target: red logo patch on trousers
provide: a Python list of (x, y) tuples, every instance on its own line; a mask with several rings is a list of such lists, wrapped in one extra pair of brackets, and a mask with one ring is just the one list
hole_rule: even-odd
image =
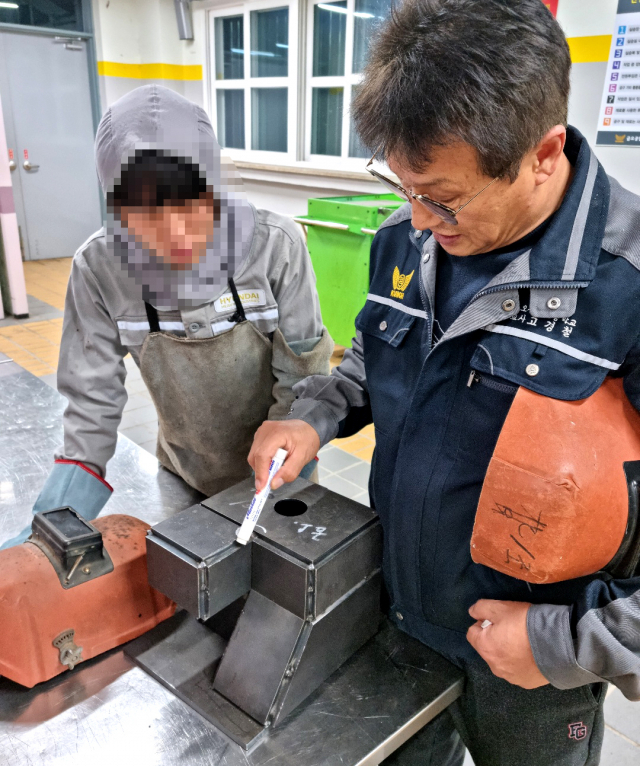
[(574, 740), (579, 741), (583, 739), (587, 736), (587, 727), (581, 722), (576, 722), (568, 725), (569, 731), (569, 738)]

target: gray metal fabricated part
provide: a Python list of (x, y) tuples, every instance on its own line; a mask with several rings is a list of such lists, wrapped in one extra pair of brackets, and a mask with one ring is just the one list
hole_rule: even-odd
[(331, 554), (316, 565), (316, 587), (314, 617), (321, 615), (348, 591), (367, 578), (381, 566), (382, 558), (382, 528), (380, 524), (370, 527), (347, 543), (343, 551)]
[[(239, 766), (376, 766), (461, 694), (463, 674), (443, 658), (388, 624), (324, 683), (276, 729), (269, 729), (252, 751), (245, 751), (124, 656), (122, 649), (112, 650), (30, 690), (0, 677), (0, 763), (15, 766), (32, 766), (34, 759), (44, 766), (84, 766), (88, 763), (149, 764), (156, 766), (202, 766), (208, 764)], [(0, 477), (0, 540), (17, 534), (31, 519), (31, 509), (50, 470), (53, 451), (62, 441), (61, 417), (67, 402), (53, 389), (12, 362), (0, 365)], [(125, 513), (155, 524), (196, 502), (201, 496), (173, 474), (160, 467), (155, 457), (120, 435), (116, 454), (109, 464), (109, 481), (116, 489), (102, 514)], [(200, 659), (210, 665), (215, 652)], [(195, 666), (197, 659), (191, 654), (188, 661)]]
[(127, 645), (127, 654), (145, 667), (150, 655), (161, 651), (168, 679), (172, 688), (177, 689), (191, 681), (196, 668), (211, 682), (226, 647), (226, 641), (199, 622), (190, 618), (187, 612), (179, 611), (173, 617), (157, 626), (153, 631), (144, 634)]
[(261, 724), (267, 724), (270, 711), (281, 685), (305, 623), (300, 618), (252, 590), (224, 655), (214, 681), (214, 689), (220, 693)]
[[(276, 725), (317, 687), (376, 632), (379, 618), (382, 535), (377, 515), (369, 508), (301, 479), (269, 496), (250, 546), (237, 545), (234, 537), (255, 492), (251, 478), (150, 529), (147, 541), (149, 578), (152, 585), (203, 621), (251, 589), (214, 679), (213, 689), (262, 726)], [(208, 711), (194, 706), (219, 727), (217, 699)], [(164, 683), (161, 670), (151, 657), (144, 666)], [(236, 741), (246, 747), (251, 745), (243, 735)], [(207, 598), (215, 587), (217, 598)]]
[(235, 533), (237, 526), (199, 504), (158, 524), (149, 531), (147, 539), (147, 554), (149, 581), (152, 586), (166, 595), (199, 619), (207, 620), (251, 589), (251, 546), (239, 546), (236, 541)]
[(286, 678), (271, 713), (274, 727), (278, 725), (327, 678), (345, 662), (375, 634), (379, 625), (379, 615), (381, 575), (377, 572), (373, 577), (354, 589), (330, 610), (309, 626), (291, 663), (292, 674), (290, 681)]
[(265, 728), (212, 689), (212, 682), (227, 644), (223, 638), (184, 611), (180, 611), (153, 630), (129, 643), (125, 649), (126, 655), (205, 718), (211, 721), (229, 737), (246, 748), (255, 744), (264, 734)]
[(241, 618), (224, 655), (213, 687), (257, 721), (276, 725), (310, 694), (377, 631), (379, 618), (380, 578), (376, 576), (355, 588), (328, 612), (314, 622), (304, 622), (254, 591), (250, 595)]
[(382, 531), (379, 523), (366, 526), (326, 556), (319, 557), (311, 562), (295, 558), (293, 552), (283, 550), (270, 542), (262, 534), (254, 540), (252, 556), (252, 588), (300, 617), (312, 619), (320, 615), (345, 593), (360, 582), (379, 566), (382, 556)]
[[(315, 618), (380, 565), (382, 550), (381, 530), (376, 511), (301, 478), (291, 484), (271, 493), (262, 512), (255, 532), (252, 571), (252, 588), (300, 617)], [(241, 523), (255, 491), (252, 479), (248, 479), (206, 500), (202, 504), (237, 524)], [(275, 508), (280, 501), (288, 499), (302, 501), (308, 507), (305, 513), (295, 517), (281, 516)]]
[[(225, 655), (227, 666), (218, 670), (226, 642), (211, 629), (189, 618), (183, 612), (127, 645), (125, 653), (145, 670), (237, 743), (246, 749), (253, 748), (267, 730), (263, 724), (270, 718), (276, 726), (372, 636), (378, 628), (379, 573), (355, 589), (318, 620), (313, 623), (303, 621), (254, 591), (250, 593), (241, 622), (233, 635), (233, 641)], [(179, 647), (191, 644), (205, 647), (212, 641), (210, 650), (197, 661)], [(229, 699), (217, 692), (219, 688)]]
[[(328, 554), (337, 546), (342, 544), (369, 525), (377, 523), (377, 514), (370, 508), (301, 478), (269, 494), (254, 534), (257, 539), (266, 539), (305, 563), (314, 563)], [(255, 492), (254, 481), (250, 478), (201, 502), (206, 506), (236, 523), (241, 524)], [(307, 505), (307, 510), (302, 516), (290, 517), (281, 515), (274, 510), (277, 502), (290, 498), (299, 499)]]
[(309, 596), (309, 588), (313, 587), (312, 582), (314, 573), (308, 565), (263, 540), (255, 540), (252, 546), (252, 587), (256, 591), (302, 619), (306, 618), (310, 610), (311, 600)]

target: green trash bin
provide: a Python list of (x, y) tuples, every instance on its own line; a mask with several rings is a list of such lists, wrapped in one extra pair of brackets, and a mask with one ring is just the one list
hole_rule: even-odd
[(355, 318), (365, 303), (369, 285), (369, 257), (371, 244), (377, 229), (405, 201), (392, 194), (308, 199), (308, 215), (293, 219), (306, 227), (308, 248), (317, 278), (317, 286), (324, 323), (336, 344), (349, 347), (355, 332)]

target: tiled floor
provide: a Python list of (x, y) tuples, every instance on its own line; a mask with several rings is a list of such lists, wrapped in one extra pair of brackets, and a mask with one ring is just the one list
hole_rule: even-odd
[[(10, 317), (0, 321), (0, 352), (7, 354), (22, 366), (54, 387), (62, 325), (62, 312), (71, 259), (25, 262), (25, 274), (29, 296), (30, 317), (25, 320), (15, 320)], [(321, 450), (319, 470), (321, 484), (352, 499), (368, 504), (367, 487), (371, 458), (375, 444), (373, 426), (369, 426), (358, 434), (347, 439), (334, 441)], [(640, 703), (631, 703), (616, 689), (612, 689), (605, 703), (605, 716), (607, 724), (601, 766), (640, 766)], [(157, 429), (157, 420), (154, 406), (132, 358), (128, 357), (125, 361), (127, 372), (126, 386), (129, 396), (119, 431), (153, 454)], [(472, 766), (473, 762), (468, 754), (464, 766)], [(332, 360), (332, 364), (339, 363), (339, 353)]]
[(28, 297), (29, 316), (27, 320), (17, 320), (11, 315), (0, 320), (0, 328), (8, 327), (13, 325), (22, 324), (25, 322), (32, 323), (38, 321), (46, 321), (56, 319), (61, 319), (63, 316), (63, 311), (55, 308), (44, 302), (30, 295)]
[(24, 268), (28, 294), (42, 301), (55, 309), (63, 311), (67, 285), (72, 259), (68, 258), (24, 262)]
[(5, 353), (26, 369), (36, 375), (43, 377), (53, 374), (57, 368), (66, 287), (71, 263), (71, 258), (26, 262), (24, 265), (30, 315), (27, 320), (16, 320), (9, 316), (0, 321), (0, 352)]
[(36, 321), (24, 324), (0, 327), (0, 352), (4, 353), (30, 372), (38, 376), (42, 376), (56, 372), (57, 367), (60, 341), (62, 329), (62, 318), (45, 321)]

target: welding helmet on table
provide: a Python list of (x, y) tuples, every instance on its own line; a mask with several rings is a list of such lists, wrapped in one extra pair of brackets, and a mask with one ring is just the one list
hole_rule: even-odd
[(604, 571), (617, 578), (631, 578), (637, 569), (640, 556), (639, 488), (640, 478), (640, 416), (626, 397), (621, 379), (608, 378), (591, 397), (577, 401), (563, 401), (536, 394), (522, 387), (518, 390), (502, 429), (486, 475), (477, 510), (471, 545), (473, 561), (513, 577), (537, 584), (559, 582)]

